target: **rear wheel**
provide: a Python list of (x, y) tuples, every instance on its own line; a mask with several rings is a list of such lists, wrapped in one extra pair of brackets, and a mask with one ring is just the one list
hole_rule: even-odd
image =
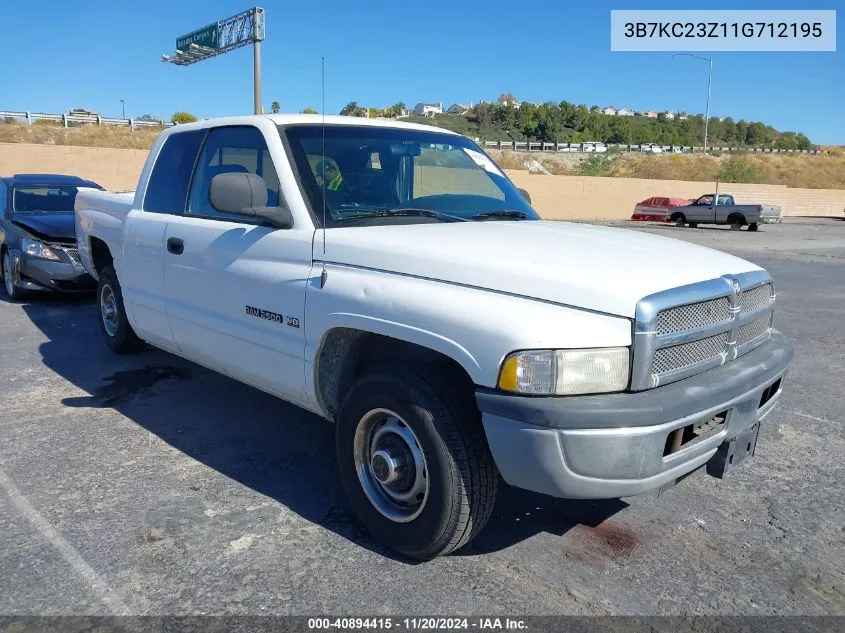
[(455, 550), (469, 542), (485, 525), (492, 511), (497, 489), (497, 472), (488, 448), (478, 412), (471, 398), (454, 388), (454, 382), (412, 365), (394, 364), (372, 369), (359, 378), (345, 398), (337, 418), (336, 441), (341, 478), (353, 508), (370, 532), (385, 545), (412, 558), (428, 560)]
[(698, 223), (696, 222), (690, 222), (689, 225), (690, 228), (696, 228), (698, 227)]
[(746, 224), (746, 221), (744, 216), (737, 214), (735, 214), (728, 217), (727, 222), (730, 226), (730, 230), (740, 230), (742, 226)]
[(23, 291), (17, 287), (14, 274), (11, 254), (8, 249), (4, 248), (2, 255), (2, 274), (6, 293), (9, 299), (15, 301), (20, 299), (23, 295)]
[(753, 232), (759, 231), (758, 230), (758, 224), (756, 223), (752, 223), (748, 225), (748, 231)]
[(676, 226), (681, 227), (683, 227), (685, 223), (685, 216), (682, 214), (676, 214), (676, 215), (672, 217), (670, 221), (674, 222)]
[(116, 354), (129, 354), (139, 352), (143, 347), (143, 342), (132, 329), (127, 318), (123, 301), (121, 288), (114, 270), (111, 266), (107, 266), (100, 271), (97, 290), (100, 328), (107, 346)]

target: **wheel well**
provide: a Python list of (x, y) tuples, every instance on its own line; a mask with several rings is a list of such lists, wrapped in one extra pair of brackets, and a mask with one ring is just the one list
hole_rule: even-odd
[(113, 257), (107, 244), (102, 240), (95, 237), (90, 238), (91, 253), (93, 264), (98, 274), (107, 266), (113, 264)]
[(682, 213), (678, 212), (671, 214), (670, 221), (676, 221), (679, 219), (685, 219), (685, 215)]
[(357, 378), (369, 369), (390, 362), (405, 362), (435, 368), (440, 374), (447, 373), (451, 379), (463, 384), (468, 391), (474, 389), (474, 383), (464, 368), (452, 358), (429, 348), (395, 338), (351, 328), (335, 328), (326, 334), (317, 356), (314, 374), (317, 397), (325, 412), (334, 419), (347, 392)]
[(728, 216), (727, 221), (728, 224), (734, 224), (736, 223), (741, 224), (745, 224), (746, 220), (744, 215), (739, 213), (733, 213)]

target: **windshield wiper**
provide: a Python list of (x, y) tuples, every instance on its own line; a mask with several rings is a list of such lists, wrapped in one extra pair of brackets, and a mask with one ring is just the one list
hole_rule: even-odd
[(528, 215), (522, 211), (512, 210), (500, 210), (496, 211), (481, 212), (470, 217), (475, 220), (484, 220), (492, 218), (502, 218), (527, 219)]
[(361, 211), (338, 218), (334, 221), (341, 222), (352, 220), (360, 220), (370, 218), (399, 217), (429, 217), (442, 220), (451, 221), (467, 221), (469, 219), (428, 209), (406, 208), (398, 208), (392, 210), (386, 209), (382, 209), (367, 211)]

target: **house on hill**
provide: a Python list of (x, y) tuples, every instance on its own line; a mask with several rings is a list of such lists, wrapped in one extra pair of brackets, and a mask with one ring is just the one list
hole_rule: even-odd
[(473, 104), (471, 102), (469, 105), (457, 103), (455, 103), (447, 109), (447, 113), (454, 114), (465, 115), (473, 108)]
[(414, 109), (414, 115), (419, 116), (432, 116), (443, 113), (443, 108), (442, 103), (418, 103)]
[(617, 116), (634, 116), (634, 111), (630, 109), (626, 108), (621, 108), (616, 112)]
[(599, 111), (603, 114), (610, 116), (615, 116), (617, 113), (617, 109), (612, 106), (607, 106)]

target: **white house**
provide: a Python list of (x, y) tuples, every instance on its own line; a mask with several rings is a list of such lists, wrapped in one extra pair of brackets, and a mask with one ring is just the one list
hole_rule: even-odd
[(626, 108), (621, 108), (615, 113), (619, 116), (634, 116), (634, 111), (630, 109)]
[(418, 116), (432, 116), (443, 113), (443, 108), (442, 103), (418, 103), (414, 109), (414, 114)]
[(602, 112), (600, 113), (610, 116), (614, 116), (617, 114), (617, 110), (612, 106), (607, 106), (599, 111)]
[(447, 112), (451, 114), (458, 114), (462, 115), (466, 114), (473, 108), (473, 104), (471, 102), (469, 105), (457, 103), (455, 103), (448, 108)]
[(675, 119), (675, 114), (670, 111), (666, 111), (662, 113), (664, 114), (666, 120), (671, 120)]

